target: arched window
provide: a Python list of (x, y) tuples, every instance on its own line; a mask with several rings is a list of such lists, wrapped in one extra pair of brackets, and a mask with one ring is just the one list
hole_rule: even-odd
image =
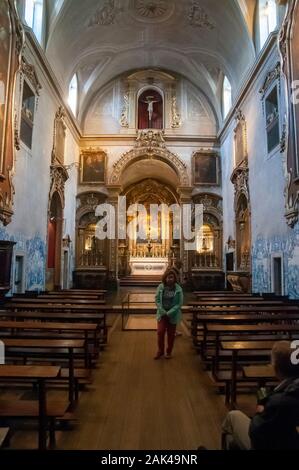
[(39, 43), (42, 43), (43, 23), (43, 18), (44, 0), (26, 0), (25, 7), (25, 20), (27, 24), (33, 31)]
[(232, 106), (232, 88), (230, 82), (226, 76), (225, 76), (223, 84), (223, 115), (224, 119), (225, 119), (229, 112)]
[(78, 94), (78, 83), (77, 74), (75, 74), (72, 79), (69, 86), (69, 90), (68, 103), (75, 117), (77, 114)]
[(259, 0), (259, 7), (258, 16), (259, 26), (260, 50), (264, 46), (269, 36), (277, 27), (277, 7), (276, 0)]

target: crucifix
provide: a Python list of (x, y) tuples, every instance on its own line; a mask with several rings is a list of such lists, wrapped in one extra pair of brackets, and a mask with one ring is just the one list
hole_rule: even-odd
[(153, 114), (153, 107), (154, 103), (158, 103), (160, 101), (158, 100), (154, 100), (154, 97), (152, 96), (148, 96), (147, 95), (146, 100), (142, 101), (142, 102), (147, 104), (148, 105), (147, 112), (148, 110), (149, 122), (149, 126), (151, 127), (152, 118)]

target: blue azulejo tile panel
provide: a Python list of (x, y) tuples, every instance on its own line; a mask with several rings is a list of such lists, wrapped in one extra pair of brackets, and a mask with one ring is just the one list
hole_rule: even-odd
[(284, 237), (274, 236), (269, 239), (260, 236), (256, 238), (252, 251), (253, 292), (271, 292), (271, 254), (280, 253), (283, 255), (284, 263), (284, 283), (285, 293), (289, 295), (292, 298), (299, 298), (299, 222), (292, 231), (290, 231), (289, 235)]
[(25, 257), (25, 265), (26, 281), (25, 279), (26, 290), (44, 290), (45, 286), (45, 273), (46, 251), (46, 244), (39, 234), (37, 234), (32, 238), (28, 239), (23, 234), (19, 233), (11, 235), (2, 227), (0, 227), (0, 240), (12, 241), (16, 243), (15, 247), (15, 251), (20, 251), (24, 253)]

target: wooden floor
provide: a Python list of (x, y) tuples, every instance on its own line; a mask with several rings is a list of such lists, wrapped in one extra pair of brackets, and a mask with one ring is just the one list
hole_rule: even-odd
[[(57, 449), (102, 450), (160, 450), (194, 450), (201, 444), (210, 449), (218, 449), (220, 445), (220, 432), (221, 424), (226, 412), (223, 402), (223, 397), (217, 395), (206, 374), (201, 368), (198, 356), (193, 351), (190, 338), (184, 335), (176, 339), (175, 354), (172, 360), (153, 361), (153, 357), (156, 351), (156, 333), (148, 331), (121, 332), (118, 324), (110, 338), (108, 346), (102, 356), (97, 370), (94, 371), (94, 381), (87, 391), (82, 391), (76, 415), (78, 423), (72, 430), (57, 433)], [(36, 433), (20, 431), (16, 433), (11, 443), (14, 448), (33, 448), (36, 441)]]

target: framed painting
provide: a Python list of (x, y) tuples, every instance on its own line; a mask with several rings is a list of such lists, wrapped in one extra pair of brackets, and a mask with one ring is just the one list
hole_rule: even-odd
[(219, 185), (219, 177), (220, 165), (219, 158), (218, 154), (214, 153), (206, 152), (196, 152), (193, 156), (193, 184), (198, 186), (202, 185), (206, 185), (215, 186)]
[(103, 151), (83, 151), (81, 155), (81, 184), (105, 184), (106, 180), (106, 172), (107, 154)]

